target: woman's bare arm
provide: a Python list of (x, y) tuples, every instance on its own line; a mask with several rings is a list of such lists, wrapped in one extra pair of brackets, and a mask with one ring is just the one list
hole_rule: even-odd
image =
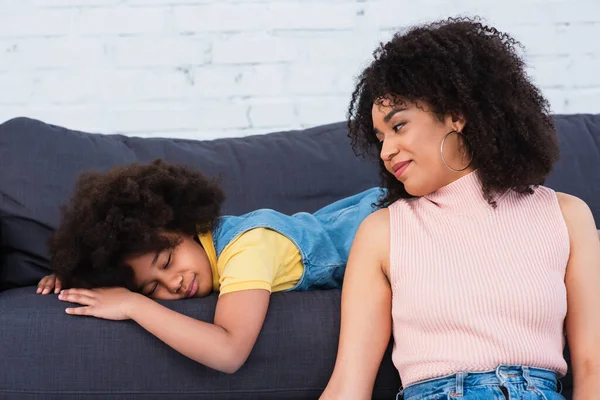
[(600, 388), (600, 243), (592, 214), (588, 206), (581, 200), (575, 197), (559, 193), (558, 198), (569, 233), (571, 250), (565, 280), (567, 291), (567, 299), (568, 309), (566, 321), (567, 336), (569, 344), (574, 381), (574, 400), (584, 400), (597, 398)]
[(371, 399), (375, 379), (391, 336), (392, 319), (391, 314), (391, 287), (387, 277), (389, 273), (389, 215), (387, 209), (382, 209), (368, 217), (361, 225), (357, 233), (351, 250), (343, 284), (341, 314), (341, 330), (336, 364), (331, 378), (321, 398), (325, 400), (338, 399)]

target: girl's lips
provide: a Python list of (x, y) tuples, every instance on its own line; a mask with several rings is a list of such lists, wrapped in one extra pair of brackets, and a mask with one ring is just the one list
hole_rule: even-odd
[(190, 287), (187, 292), (185, 296), (187, 298), (193, 297), (196, 293), (198, 288), (196, 276), (194, 276), (192, 283), (191, 282)]

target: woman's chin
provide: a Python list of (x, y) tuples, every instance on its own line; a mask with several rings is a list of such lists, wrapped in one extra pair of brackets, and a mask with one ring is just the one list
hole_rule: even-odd
[(410, 195), (416, 197), (420, 197), (428, 193), (425, 193), (423, 185), (415, 184), (413, 179), (412, 181), (409, 177), (407, 177), (400, 182), (402, 182), (404, 186), (405, 191)]

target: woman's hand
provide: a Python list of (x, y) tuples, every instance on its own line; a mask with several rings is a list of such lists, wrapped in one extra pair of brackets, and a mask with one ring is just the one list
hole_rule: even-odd
[(44, 295), (52, 293), (54, 291), (55, 294), (58, 294), (62, 290), (62, 285), (60, 281), (55, 274), (51, 274), (42, 278), (38, 284), (37, 288), (36, 293)]
[(124, 288), (117, 287), (115, 288), (91, 289), (72, 289), (64, 290), (59, 294), (58, 298), (63, 301), (80, 304), (82, 307), (68, 308), (65, 310), (69, 315), (90, 316), (111, 320), (125, 320), (130, 318), (129, 313), (132, 303), (139, 294), (130, 291)]

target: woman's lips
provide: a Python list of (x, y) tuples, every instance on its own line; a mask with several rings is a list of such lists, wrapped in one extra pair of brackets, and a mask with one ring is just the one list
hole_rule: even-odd
[(396, 163), (392, 166), (392, 168), (394, 175), (398, 180), (410, 165), (412, 161), (410, 160), (408, 161), (404, 161)]

